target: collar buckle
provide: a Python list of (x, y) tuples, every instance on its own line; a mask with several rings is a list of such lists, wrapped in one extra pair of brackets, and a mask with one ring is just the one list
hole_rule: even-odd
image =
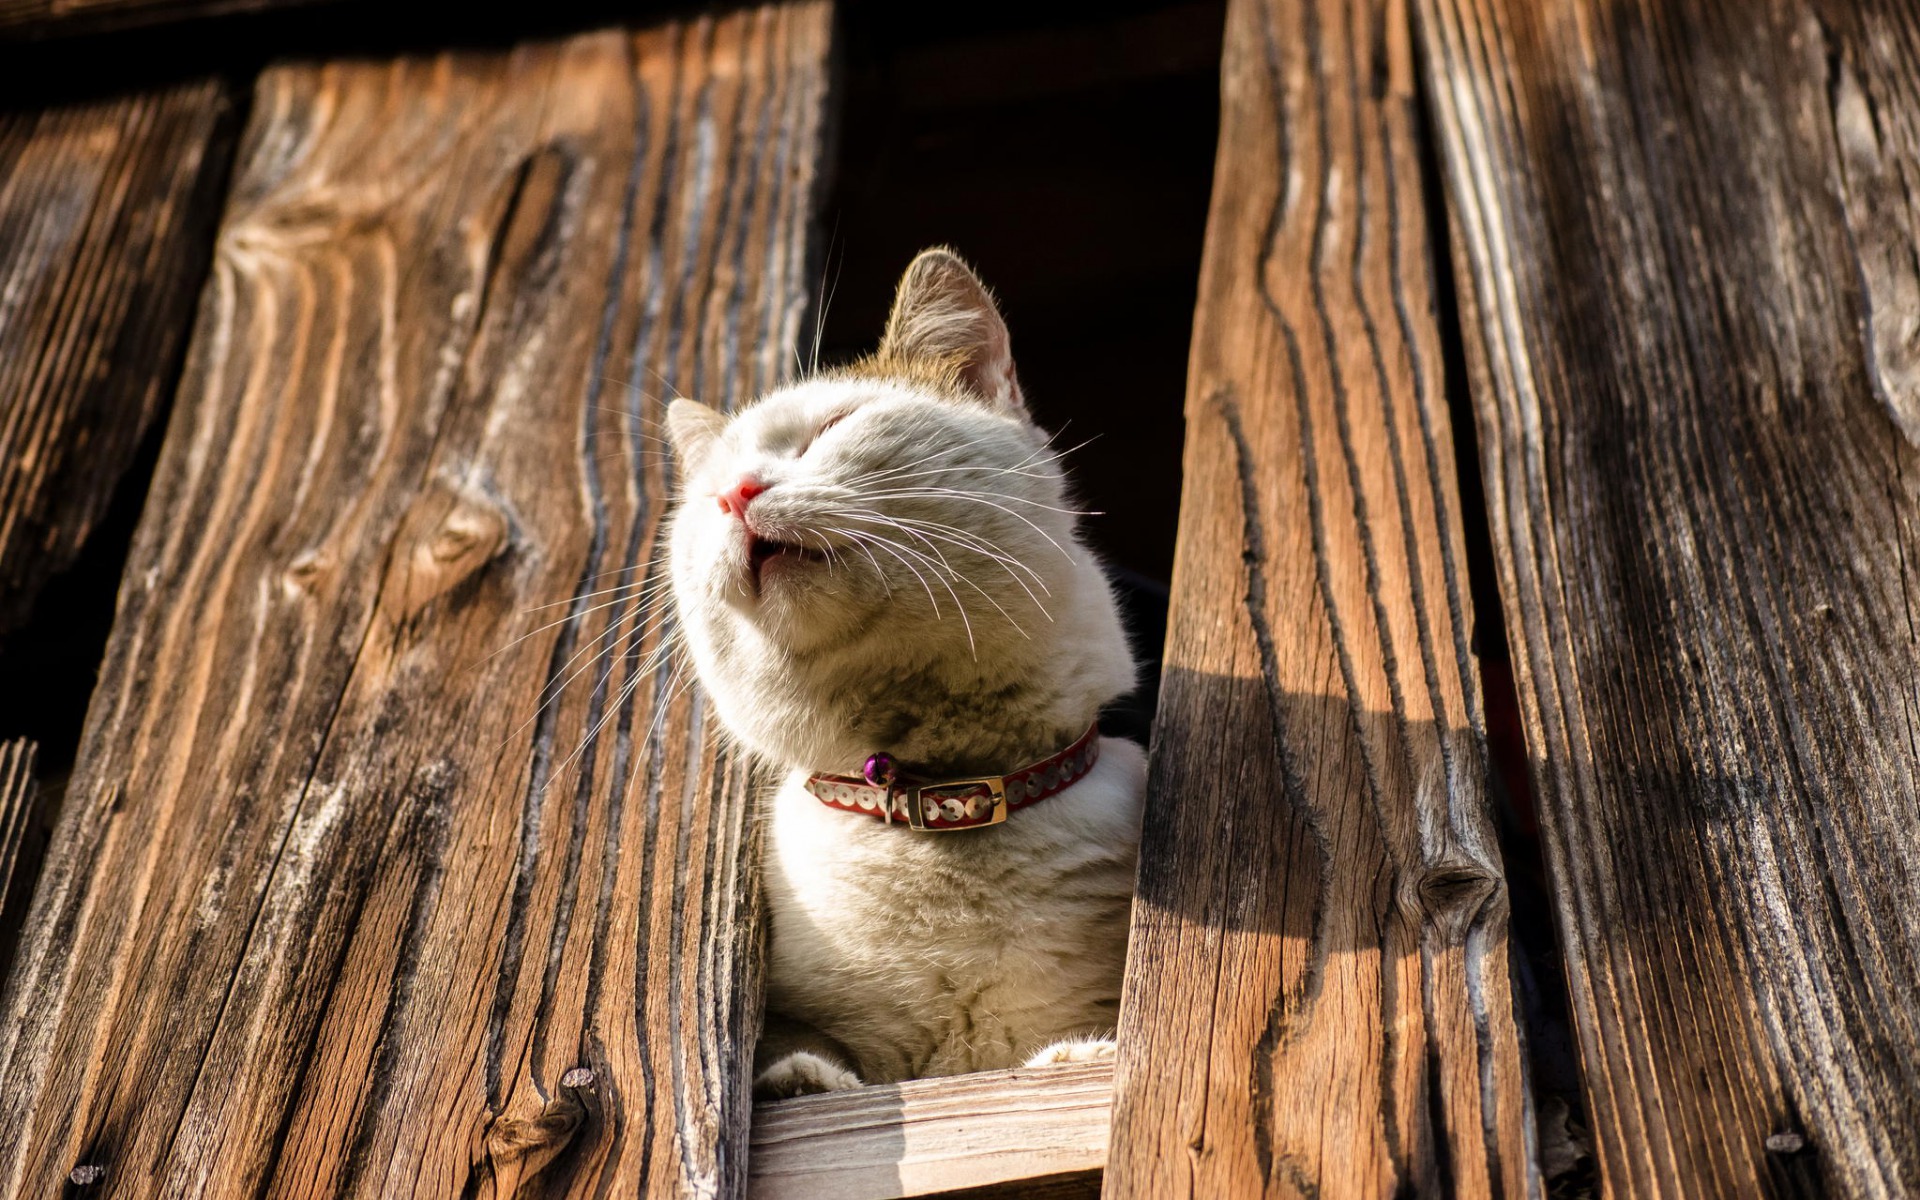
[[(943, 832), (964, 829), (972, 829), (1001, 824), (1009, 818), (1009, 808), (1005, 776), (984, 776), (973, 778), (943, 780), (936, 784), (919, 785), (901, 784), (888, 789), (888, 803), (896, 791), (904, 795), (907, 820), (911, 829), (921, 832)], [(983, 818), (966, 820), (963, 824), (960, 818), (945, 818), (955, 823), (939, 825), (929, 825), (923, 792), (965, 792), (984, 787), (990, 794), (986, 801), (992, 808)]]

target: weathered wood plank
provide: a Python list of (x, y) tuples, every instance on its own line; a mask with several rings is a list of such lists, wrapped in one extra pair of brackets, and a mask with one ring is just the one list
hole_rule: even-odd
[(0, 0), (0, 42), (124, 30), (186, 20), (251, 13), (313, 4), (319, 0)]
[(1906, 3), (1422, 0), (1422, 35), (1445, 158), (1486, 494), (1605, 1188), (1611, 1196), (1911, 1195), (1920, 1189), (1920, 793), (1915, 735), (1920, 679), (1912, 601), (1920, 459), (1912, 440), (1920, 396), (1911, 365), (1920, 310), (1914, 272), (1920, 174), (1920, 10)]
[(27, 739), (0, 740), (0, 970), (5, 968), (13, 941), (12, 930), (21, 923), (13, 907), (19, 901), (14, 896), (15, 876), (27, 832), (34, 819), (37, 790), (34, 769), (36, 745)]
[[(48, 1195), (77, 1168), (109, 1192), (214, 1196), (459, 1193), (741, 1195), (749, 1104), (744, 1078), (758, 1016), (757, 909), (741, 770), (713, 746), (703, 700), (642, 661), (638, 595), (596, 593), (647, 573), (671, 486), (652, 431), (669, 389), (736, 404), (788, 368), (806, 303), (806, 244), (824, 101), (830, 7), (798, 2), (490, 52), (275, 67), (261, 78), (179, 398), (127, 573), (100, 687), (0, 1021), (0, 1195)], [(635, 650), (587, 671), (536, 716), (537, 705), (597, 643)]]
[(1026, 1187), (1087, 1185), (1096, 1179), (1106, 1158), (1114, 1070), (1109, 1062), (1045, 1068), (989, 1072), (767, 1102), (756, 1105), (751, 1139), (749, 1195), (756, 1200), (804, 1200), (830, 1196), (838, 1200), (894, 1200), (1009, 1184)]
[(209, 254), (235, 128), (228, 84), (204, 79), (146, 93), (37, 111), (0, 114), (0, 635), (21, 622), (45, 580), (72, 563), (173, 385)]
[(1400, 0), (1235, 0), (1229, 11), (1223, 71), (1223, 119), (1191, 359), (1179, 548), (1123, 1012), (1107, 1197), (1537, 1195), (1526, 1086), (1509, 991), (1506, 890), (1487, 810), (1485, 732), (1476, 670), (1466, 647), (1472, 620), (1423, 210), (1408, 14)]

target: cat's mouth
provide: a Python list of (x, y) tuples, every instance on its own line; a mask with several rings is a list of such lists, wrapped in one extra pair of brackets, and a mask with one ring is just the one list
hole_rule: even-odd
[(821, 548), (762, 536), (749, 531), (747, 538), (747, 556), (748, 568), (757, 589), (761, 585), (769, 569), (777, 570), (803, 563), (825, 563), (829, 557)]

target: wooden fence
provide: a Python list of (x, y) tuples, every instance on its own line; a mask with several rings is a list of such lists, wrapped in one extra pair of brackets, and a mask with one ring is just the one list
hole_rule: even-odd
[[(734, 405), (787, 376), (816, 302), (820, 186), (830, 167), (836, 16), (831, 0), (780, 0), (487, 47), (280, 61), (253, 75), (170, 80), (106, 100), (18, 101), (0, 120), (0, 638), (83, 549), (154, 421), (167, 420), (72, 776), (36, 782), (32, 745), (0, 742), (0, 1195), (1301, 1196), (1547, 1196), (1539, 1101), (1515, 970), (1479, 637), (1497, 595), (1510, 644), (1600, 1191), (1616, 1197), (1905, 1196), (1920, 1192), (1920, 656), (1911, 598), (1920, 478), (1920, 12), (1898, 0), (1228, 0), (1218, 153), (1193, 333), (1179, 540), (1118, 1063), (927, 1081), (751, 1108), (745, 1080), (760, 1017), (760, 909), (746, 767), (715, 749), (700, 692), (652, 657), (632, 604), (598, 605), (606, 580), (646, 577), (671, 491), (653, 402), (608, 383), (634, 377)], [(96, 31), (274, 5), (0, 0), (0, 64)], [(557, 688), (602, 646), (630, 646), (592, 686)]]

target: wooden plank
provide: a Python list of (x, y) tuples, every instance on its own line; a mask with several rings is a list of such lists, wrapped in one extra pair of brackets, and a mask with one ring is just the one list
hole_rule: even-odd
[[(225, 1196), (343, 1194), (741, 1195), (750, 1105), (745, 1080), (759, 1013), (757, 905), (741, 767), (713, 746), (704, 701), (643, 661), (660, 636), (617, 582), (646, 577), (671, 488), (652, 430), (672, 389), (738, 404), (792, 364), (810, 276), (805, 261), (825, 90), (830, 6), (798, 2), (490, 52), (278, 66), (261, 78), (179, 398), (126, 575), (101, 682), (0, 1021), (0, 1195), (44, 1195), (79, 1177), (110, 1191)], [(537, 713), (585, 648), (633, 649), (589, 670)]]
[(1018, 1183), (1022, 1189), (1083, 1186), (1096, 1179), (1106, 1158), (1113, 1071), (1112, 1063), (1088, 1063), (1045, 1068), (987, 1072), (794, 1098), (757, 1104), (751, 1138), (749, 1195), (755, 1200), (802, 1200), (830, 1196), (838, 1200), (892, 1200)]
[(317, 0), (0, 0), (0, 42), (29, 40), (139, 28), (180, 21), (266, 12), (312, 4)]
[(1898, 0), (1694, 4), (1678, 0), (1421, 0), (1421, 27), (1445, 158), (1486, 495), (1605, 1190), (1610, 1196), (1910, 1196), (1920, 1189), (1920, 791), (1915, 736), (1920, 670), (1911, 598), (1918, 523), (1915, 238), (1920, 218), (1920, 10)]
[(34, 768), (37, 747), (31, 740), (12, 739), (0, 742), (0, 972), (9, 960), (14, 930), (20, 923), (15, 907), (22, 899), (14, 895), (16, 874), (28, 830), (35, 820), (37, 789)]
[(1529, 1196), (1541, 1187), (1530, 1155), (1529, 1103), (1509, 990), (1506, 886), (1488, 815), (1485, 733), (1477, 673), (1467, 647), (1472, 618), (1429, 264), (1407, 12), (1400, 0), (1234, 0), (1229, 9), (1223, 70), (1223, 117), (1191, 359), (1179, 548), (1121, 1029), (1116, 1104), (1106, 1197), (1384, 1195)]
[(229, 84), (200, 80), (143, 93), (49, 109), (0, 115), (0, 635), (21, 623), (45, 580), (71, 564), (172, 388), (203, 278), (234, 134)]

